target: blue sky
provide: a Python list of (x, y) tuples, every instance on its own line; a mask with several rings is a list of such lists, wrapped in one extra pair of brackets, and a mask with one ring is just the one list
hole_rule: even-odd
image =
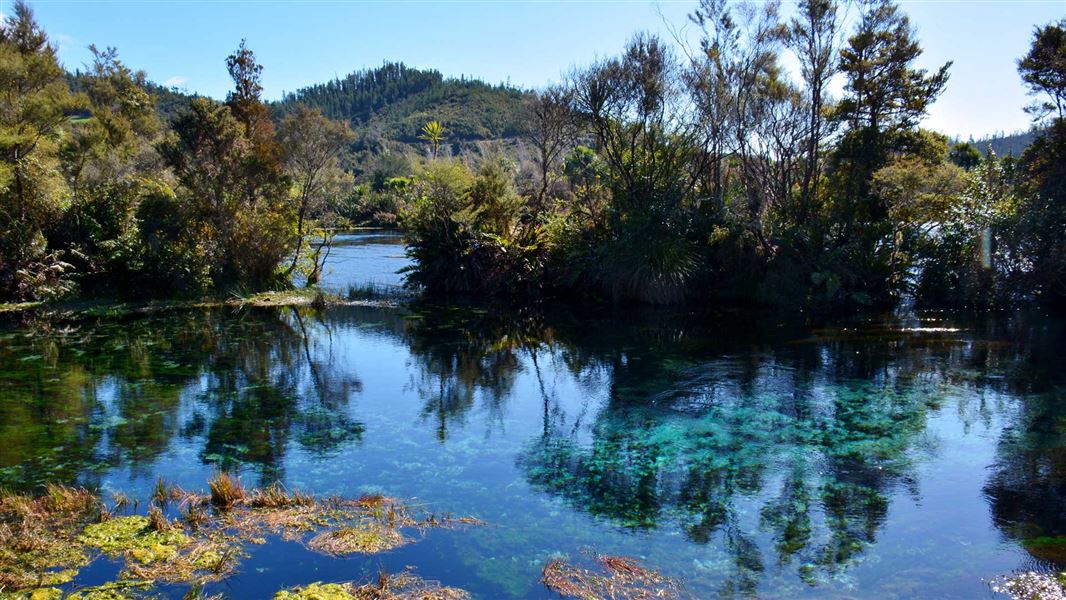
[[(505, 81), (532, 88), (557, 80), (570, 68), (618, 51), (636, 30), (666, 33), (666, 23), (683, 26), (696, 1), (592, 0), (369, 1), (157, 0), (30, 0), (41, 23), (60, 47), (60, 58), (69, 69), (81, 66), (88, 60), (87, 44), (117, 47), (126, 64), (145, 70), (151, 79), (217, 97), (224, 96), (230, 85), (223, 60), (244, 37), (263, 63), (265, 94), (270, 97), (389, 60), (438, 69), (448, 76), (473, 75), (492, 82)], [(1027, 50), (1033, 27), (1066, 16), (1066, 0), (1013, 0), (981, 1), (928, 0), (901, 2), (917, 28), (925, 53), (921, 62), (930, 69), (948, 60), (956, 61), (947, 90), (932, 110), (925, 126), (963, 137), (1027, 128), (1029, 119), (1020, 108), (1028, 102), (1015, 70), (1015, 60)], [(12, 0), (0, 0), (0, 10), (9, 11)]]

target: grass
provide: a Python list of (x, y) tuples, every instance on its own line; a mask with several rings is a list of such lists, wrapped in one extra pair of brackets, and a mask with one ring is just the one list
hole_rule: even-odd
[(401, 533), (397, 529), (376, 524), (368, 524), (352, 527), (345, 527), (321, 533), (312, 538), (308, 543), (308, 547), (317, 551), (334, 556), (341, 556), (351, 554), (374, 554), (393, 549), (409, 544), (412, 540)]
[(638, 564), (636, 560), (628, 557), (600, 555), (593, 557), (599, 568), (599, 573), (575, 566), (562, 559), (551, 560), (542, 571), (542, 581), (547, 588), (566, 598), (588, 599), (592, 598), (620, 600), (681, 599), (681, 589), (678, 583)]
[(418, 295), (416, 292), (401, 286), (393, 285), (381, 284), (373, 282), (367, 282), (362, 284), (349, 286), (346, 296), (347, 300), (352, 301), (398, 301), (410, 299)]
[(219, 471), (209, 480), (210, 498), (212, 505), (223, 510), (231, 508), (240, 503), (242, 503), (248, 499), (248, 495), (238, 477), (224, 472)]

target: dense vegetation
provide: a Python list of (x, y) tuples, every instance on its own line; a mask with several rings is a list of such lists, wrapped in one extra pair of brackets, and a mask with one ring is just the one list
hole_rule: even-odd
[[(391, 64), (299, 91), (272, 105), (261, 100), (261, 67), (244, 44), (226, 60), (235, 87), (224, 102), (164, 90), (122, 63), (113, 49), (98, 50), (88, 72), (65, 73), (27, 5), (19, 2), (0, 30), (0, 299), (33, 299), (73, 294), (191, 294), (288, 286), (297, 277), (316, 283), (334, 232), (350, 223), (399, 224), (406, 229), (414, 264), (409, 280), (432, 294), (467, 293), (530, 300), (553, 297), (656, 303), (716, 300), (827, 307), (888, 304), (910, 297), (929, 304), (993, 306), (1030, 298), (1060, 303), (1066, 296), (1066, 123), (1066, 36), (1063, 22), (1038, 28), (1018, 71), (1033, 94), (1034, 140), (1019, 156), (1003, 156), (919, 128), (927, 109), (947, 85), (949, 64), (930, 73), (915, 66), (922, 51), (907, 17), (889, 0), (865, 0), (847, 25), (833, 0), (800, 0), (794, 18), (784, 20), (775, 1), (759, 5), (703, 0), (691, 17), (699, 33), (699, 47), (679, 49), (651, 35), (637, 34), (620, 55), (572, 72), (563, 84), (533, 93)], [(837, 80), (844, 84), (839, 99), (828, 91)], [(799, 64), (794, 75), (781, 65)]]
[[(1062, 107), (1066, 89), (1066, 37), (1063, 22), (1036, 29), (1031, 50), (1019, 63), (1019, 73), (1038, 101), (1030, 110), (1042, 133), (1018, 159), (981, 154), (970, 145), (950, 147), (944, 136), (918, 128), (928, 108), (947, 85), (949, 64), (929, 73), (914, 65), (922, 52), (908, 18), (889, 0), (864, 1), (849, 33), (833, 0), (801, 0), (795, 18), (783, 20), (775, 2), (754, 6), (719, 0), (703, 0), (691, 19), (701, 32), (699, 48), (679, 52), (653, 36), (637, 35), (619, 55), (574, 72), (562, 86), (540, 92), (529, 110), (528, 137), (533, 177), (516, 177), (517, 170), (493, 160), (475, 167), (442, 158), (422, 168), (409, 188), (412, 199), (402, 217), (416, 262), (410, 278), (433, 293), (474, 293), (528, 297), (571, 296), (658, 303), (714, 299), (796, 306), (849, 306), (893, 303), (910, 296), (929, 304), (990, 306), (1033, 298), (1060, 304), (1066, 297), (1066, 128)], [(826, 90), (837, 77), (844, 82), (843, 96), (833, 99)], [(798, 82), (781, 67), (789, 59), (800, 64)]]
[(327, 205), (350, 176), (338, 167), (338, 156), (353, 139), (349, 128), (307, 108), (291, 111), (278, 125), (261, 99), (260, 66), (244, 44), (226, 61), (236, 87), (223, 104), (206, 98), (167, 98), (172, 119), (165, 125), (157, 111), (155, 88), (119, 60), (114, 49), (91, 49), (95, 60), (89, 72), (68, 76), (57, 62), (55, 52), (26, 4), (19, 2), (0, 28), (0, 243), (0, 299), (48, 298), (74, 292), (110, 294), (194, 294), (285, 285), (300, 270), (313, 282), (321, 266), (322, 226), (331, 224)]

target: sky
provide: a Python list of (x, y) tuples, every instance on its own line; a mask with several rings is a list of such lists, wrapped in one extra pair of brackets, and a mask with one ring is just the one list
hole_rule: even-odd
[[(59, 48), (60, 60), (72, 71), (89, 62), (88, 44), (116, 47), (124, 63), (145, 71), (153, 81), (222, 99), (230, 87), (224, 61), (244, 37), (264, 67), (264, 96), (274, 100), (286, 92), (390, 61), (441, 71), (446, 76), (471, 75), (493, 83), (506, 82), (523, 87), (539, 87), (560, 79), (570, 69), (618, 52), (637, 30), (664, 34), (684, 28), (697, 0), (391, 0), (31, 0), (37, 18)], [(1030, 101), (1016, 73), (1016, 60), (1027, 51), (1035, 26), (1066, 17), (1066, 0), (916, 0), (900, 2), (916, 27), (925, 52), (919, 64), (931, 69), (954, 60), (946, 91), (931, 110), (924, 126), (962, 139), (1027, 129), (1030, 121), (1021, 108)], [(0, 0), (0, 11), (8, 15), (13, 0)]]

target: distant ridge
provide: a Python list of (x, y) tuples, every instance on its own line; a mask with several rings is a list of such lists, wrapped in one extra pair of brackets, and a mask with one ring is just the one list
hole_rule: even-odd
[(1024, 151), (1040, 134), (1039, 130), (1034, 129), (1027, 132), (1020, 132), (1009, 134), (1001, 134), (968, 141), (973, 145), (984, 155), (990, 147), (997, 156), (1003, 156), (1012, 155), (1019, 158)]
[(528, 92), (503, 84), (493, 85), (477, 79), (461, 78), (444, 78), (439, 71), (412, 68), (400, 63), (387, 63), (380, 67), (354, 72), (343, 78), (306, 87), (286, 95), (275, 105), (282, 114), (298, 103), (321, 109), (328, 117), (349, 121), (355, 129), (368, 132), (385, 140), (410, 144), (419, 143), (418, 135), (423, 125), (430, 120), (440, 120), (448, 130), (448, 140), (465, 142), (514, 138), (521, 133), (523, 104)]

